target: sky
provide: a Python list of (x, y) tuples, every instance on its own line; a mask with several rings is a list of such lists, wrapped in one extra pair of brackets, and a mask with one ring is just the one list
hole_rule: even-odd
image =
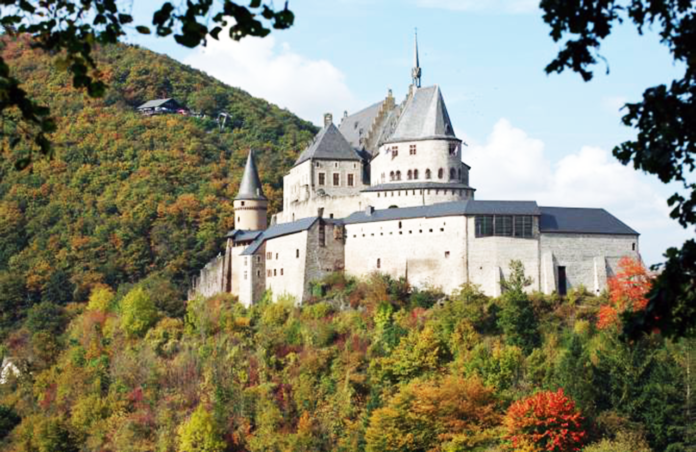
[[(192, 50), (176, 45), (173, 40), (131, 34), (128, 40), (174, 58), (320, 125), (325, 112), (340, 118), (345, 110), (352, 113), (383, 99), (391, 88), (397, 100), (403, 99), (408, 89), (413, 58), (414, 31), (417, 27), (423, 86), (440, 85), (457, 136), (466, 142), (462, 160), (471, 166), (470, 183), (476, 190), (476, 199), (534, 200), (545, 206), (602, 207), (641, 233), (640, 250), (646, 265), (661, 262), (664, 250), (694, 236), (670, 218), (666, 200), (677, 188), (663, 185), (656, 178), (620, 164), (610, 153), (614, 146), (634, 136), (636, 131), (621, 124), (622, 104), (640, 100), (643, 89), (679, 78), (684, 68), (674, 64), (669, 52), (650, 29), (641, 37), (629, 23), (614, 29), (600, 51), (607, 61), (596, 65), (592, 82), (586, 83), (575, 73), (545, 75), (544, 69), (561, 47), (552, 40), (536, 0), (291, 0), (289, 6), (297, 18), (291, 30), (274, 31), (264, 39), (248, 38), (236, 43), (226, 38)], [(135, 2), (133, 13), (138, 23), (147, 23), (157, 2)]]

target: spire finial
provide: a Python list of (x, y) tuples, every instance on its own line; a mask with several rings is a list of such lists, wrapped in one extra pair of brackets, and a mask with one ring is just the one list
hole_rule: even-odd
[(414, 53), (414, 66), (412, 69), (412, 85), (416, 87), (416, 88), (420, 88), (421, 84), (421, 75), (422, 71), (419, 65), (418, 45), (417, 36), (417, 28), (415, 28)]

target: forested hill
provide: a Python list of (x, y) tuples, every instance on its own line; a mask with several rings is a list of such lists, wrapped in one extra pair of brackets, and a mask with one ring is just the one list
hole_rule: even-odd
[[(60, 304), (85, 300), (93, 287), (101, 282), (115, 288), (147, 278), (150, 284), (161, 285), (160, 292), (182, 293), (189, 275), (218, 253), (224, 233), (233, 225), (232, 204), (248, 150), (255, 149), (265, 192), (271, 200), (271, 214), (281, 206), (282, 175), (316, 131), (313, 125), (276, 106), (231, 87), (163, 55), (137, 47), (121, 45), (99, 50), (97, 61), (110, 88), (102, 99), (93, 99), (72, 88), (68, 73), (57, 68), (58, 59), (31, 49), (26, 39), (12, 40), (6, 38), (0, 41), (1, 51), (25, 89), (39, 101), (50, 107), (59, 127), (53, 138), (56, 155), (51, 161), (36, 158), (31, 171), (16, 172), (13, 165), (26, 149), (4, 150), (0, 162), (0, 308), (3, 334), (15, 324), (30, 305), (45, 302)], [(146, 100), (172, 97), (193, 110), (207, 114), (207, 119), (170, 115), (142, 117), (135, 108)], [(222, 111), (231, 115), (224, 130), (220, 131), (214, 118)], [(180, 309), (180, 303), (173, 302), (167, 309)]]

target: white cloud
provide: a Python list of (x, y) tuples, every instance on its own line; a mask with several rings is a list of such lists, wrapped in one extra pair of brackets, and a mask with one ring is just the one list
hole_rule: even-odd
[(658, 183), (653, 181), (647, 176), (619, 163), (604, 149), (586, 146), (556, 162), (551, 162), (545, 155), (543, 142), (530, 137), (522, 130), (513, 126), (505, 119), (500, 119), (484, 144), (473, 143), (464, 149), (463, 160), (472, 167), (470, 178), (478, 199), (536, 200), (540, 205), (578, 207), (602, 207), (641, 233), (641, 248), (643, 257), (648, 264), (660, 262), (662, 253), (667, 247), (681, 244), (690, 235), (669, 217), (669, 210), (664, 197), (657, 193)]
[(323, 113), (332, 112), (336, 118), (345, 109), (355, 109), (359, 104), (346, 85), (344, 75), (327, 60), (313, 60), (294, 52), (286, 43), (278, 44), (273, 36), (262, 38), (246, 38), (239, 42), (233, 41), (222, 34), (219, 41), (210, 39), (207, 46), (199, 49), (186, 58), (184, 62), (232, 86), (240, 87), (254, 96), (263, 98), (293, 112), (303, 118), (318, 124), (322, 122)]
[(538, 10), (538, 0), (415, 0), (417, 6), (429, 8), (442, 9), (457, 11), (517, 14), (531, 13)]

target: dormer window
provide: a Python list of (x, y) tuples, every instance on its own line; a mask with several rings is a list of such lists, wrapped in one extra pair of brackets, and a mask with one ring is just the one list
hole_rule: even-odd
[(392, 158), (394, 158), (398, 156), (398, 146), (394, 146), (393, 148), (392, 146)]
[(458, 148), (458, 144), (453, 142), (452, 142), (450, 143), (449, 144), (449, 155), (452, 156), (456, 156), (457, 154)]

